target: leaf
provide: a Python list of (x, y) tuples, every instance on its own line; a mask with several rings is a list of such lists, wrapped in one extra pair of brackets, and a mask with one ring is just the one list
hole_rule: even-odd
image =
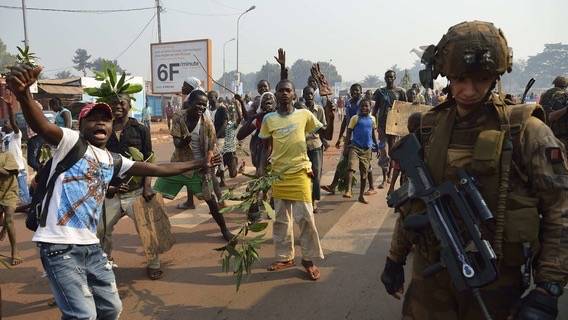
[(263, 205), (266, 212), (269, 218), (273, 220), (275, 219), (275, 212), (270, 203), (264, 200), (263, 201)]
[(268, 225), (268, 223), (266, 222), (260, 222), (253, 224), (248, 227), (250, 231), (255, 232), (260, 232), (264, 230), (265, 230)]
[(108, 76), (108, 79), (111, 87), (116, 87), (116, 70), (115, 72), (114, 68), (108, 68), (107, 67), (106, 72)]
[(118, 88), (122, 88), (124, 85), (126, 77), (126, 73), (124, 72), (123, 72), (121, 77), (118, 82), (116, 86)]
[(143, 90), (143, 89), (142, 85), (138, 84), (129, 84), (129, 87), (120, 93), (123, 94), (132, 94), (137, 93)]
[(229, 254), (230, 255), (237, 257), (241, 256), (241, 254), (236, 250), (234, 246), (228, 245), (226, 247), (227, 251)]

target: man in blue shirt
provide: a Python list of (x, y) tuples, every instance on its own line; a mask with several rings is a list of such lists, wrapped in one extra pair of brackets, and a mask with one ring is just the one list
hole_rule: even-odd
[(374, 117), (370, 116), (372, 101), (367, 98), (361, 101), (359, 113), (350, 119), (347, 131), (343, 156), (348, 156), (349, 166), (347, 177), (348, 186), (343, 196), (344, 198), (352, 198), (352, 176), (355, 171), (358, 163), (360, 174), (360, 192), (358, 201), (365, 204), (369, 203), (364, 199), (366, 182), (368, 172), (367, 171), (370, 166), (373, 145), (377, 143), (376, 131), (377, 127)]

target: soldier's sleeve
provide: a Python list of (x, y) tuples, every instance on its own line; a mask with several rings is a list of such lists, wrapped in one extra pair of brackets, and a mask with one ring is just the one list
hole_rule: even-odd
[(396, 262), (401, 263), (405, 263), (406, 259), (412, 248), (412, 244), (408, 233), (403, 227), (402, 220), (402, 215), (399, 214), (395, 223), (393, 234), (389, 251), (389, 258)]
[(542, 216), (540, 234), (541, 250), (535, 265), (535, 282), (557, 282), (565, 286), (568, 280), (568, 163), (566, 157), (566, 151), (563, 145), (553, 134), (550, 128), (537, 118), (531, 117), (527, 122), (527, 126), (524, 132), (523, 155), (528, 175), (534, 194), (539, 200), (539, 211)]

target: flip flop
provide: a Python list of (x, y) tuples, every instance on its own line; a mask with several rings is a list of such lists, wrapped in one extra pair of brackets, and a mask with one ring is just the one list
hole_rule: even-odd
[(12, 257), (11, 260), (11, 265), (14, 266), (18, 265), (22, 263), (23, 263), (24, 259), (22, 257), (18, 256), (16, 257)]
[(368, 195), (367, 196), (376, 194), (377, 192), (376, 190), (372, 189), (373, 190), (369, 190), (365, 192), (364, 191), (364, 195)]
[(310, 280), (315, 281), (319, 279), (320, 277), (320, 272), (318, 268), (314, 265), (312, 261), (310, 261), (302, 260), (302, 265), (305, 269)]
[(293, 258), (292, 260), (284, 261), (278, 261), (271, 264), (267, 269), (269, 271), (277, 271), (282, 270), (293, 267), (295, 266), (295, 262)]
[(157, 280), (162, 278), (163, 274), (163, 271), (159, 268), (153, 268), (147, 267), (147, 274), (150, 280)]

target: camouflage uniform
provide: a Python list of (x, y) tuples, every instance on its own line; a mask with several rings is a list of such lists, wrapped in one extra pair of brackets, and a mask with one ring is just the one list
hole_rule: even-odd
[(568, 85), (568, 78), (561, 76), (559, 76), (554, 79), (553, 83), (555, 87), (552, 88), (543, 93), (541, 97), (539, 102), (547, 113), (557, 110), (563, 105), (558, 103), (558, 97), (554, 97), (558, 94), (563, 94), (567, 93), (566, 88)]
[[(562, 141), (568, 149), (568, 112), (562, 116), (554, 121), (550, 121), (550, 126), (552, 130), (556, 137)], [(568, 108), (568, 91), (564, 90), (556, 92), (550, 99), (550, 103), (551, 111), (558, 111), (564, 108)]]
[[(534, 283), (553, 282), (565, 286), (568, 280), (568, 167), (564, 147), (544, 123), (544, 111), (537, 105), (508, 106), (496, 95), (490, 95), (482, 107), (461, 118), (457, 114), (456, 102), (452, 98), (423, 115), (419, 134), (424, 150), (424, 158), (436, 184), (447, 180), (456, 181), (456, 168), (464, 168), (479, 181), (479, 190), (496, 218), (480, 225), (483, 238), (490, 241), (498, 256), (499, 277), (495, 282), (481, 289), (481, 295), (494, 319), (506, 319), (512, 308), (519, 300), (524, 289), (521, 284), (521, 266), (525, 260), (522, 250), (523, 243), (530, 244), (534, 254)], [(401, 209), (401, 215), (397, 220), (389, 254), (389, 259), (402, 264), (410, 252), (414, 251), (412, 280), (404, 298), (403, 319), (484, 319), (480, 307), (469, 292), (459, 293), (452, 286), (448, 272), (444, 270), (426, 279), (420, 274), (428, 266), (440, 260), (439, 244), (431, 229), (416, 233), (403, 229), (402, 222), (406, 216), (424, 211), (421, 203), (412, 203)], [(489, 37), (500, 31), (488, 23), (472, 22), (454, 26), (453, 34), (477, 29)], [(512, 151), (506, 151), (502, 147), (504, 140), (509, 134), (513, 145)], [(437, 47), (442, 48), (451, 40), (451, 29)], [(510, 179), (505, 185), (507, 192), (498, 192), (503, 186), (503, 177)], [(507, 60), (499, 60), (498, 53), (493, 52), (491, 56), (499, 63)], [(449, 70), (444, 66), (438, 66), (438, 70)], [(443, 52), (453, 58), (452, 53)], [(457, 68), (449, 71), (460, 72)]]

